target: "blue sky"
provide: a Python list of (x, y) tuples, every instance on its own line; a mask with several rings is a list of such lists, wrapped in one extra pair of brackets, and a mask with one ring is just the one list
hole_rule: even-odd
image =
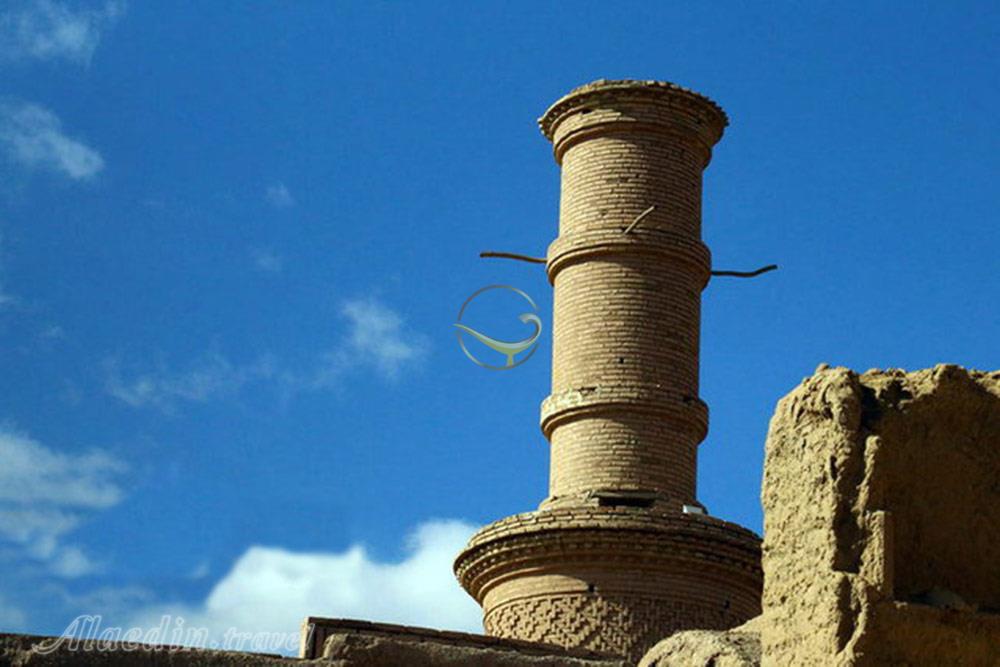
[(27, 0), (0, 4), (0, 359), (3, 381), (0, 436), (0, 630), (58, 634), (79, 613), (101, 614), (109, 624), (149, 624), (167, 612), (198, 626), (294, 633), (304, 614), (359, 617), (470, 630), (479, 628), (476, 607), (452, 581), (449, 561), (475, 526), (535, 506), (546, 495), (548, 452), (537, 425), (539, 402), (549, 393), (549, 336), (532, 359), (509, 373), (486, 372), (468, 361), (456, 345), (452, 323), (466, 296), (489, 283), (512, 284), (533, 295), (548, 326), (552, 297), (541, 267), (476, 257), (486, 248), (542, 255), (557, 231), (559, 171), (534, 119), (570, 88), (600, 77), (674, 80), (716, 98), (733, 120), (705, 177), (704, 234), (718, 268), (751, 268), (775, 261), (782, 270), (751, 281), (715, 280), (704, 293), (702, 396), (711, 407), (711, 429), (700, 453), (699, 496), (712, 513), (760, 530), (759, 487), (764, 436), (775, 402), (822, 362), (847, 366), (920, 368), (943, 362), (997, 369), (1000, 232), (998, 226), (1000, 15), (994, 3), (330, 3), (82, 2)]

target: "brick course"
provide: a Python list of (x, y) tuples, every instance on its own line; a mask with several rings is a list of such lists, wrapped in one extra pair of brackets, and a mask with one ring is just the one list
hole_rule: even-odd
[[(696, 505), (696, 449), (707, 433), (708, 408), (698, 397), (701, 292), (710, 278), (711, 255), (701, 240), (701, 176), (728, 120), (712, 100), (670, 83), (602, 80), (577, 89), (555, 103), (539, 121), (561, 167), (559, 235), (548, 248), (546, 269), (554, 290), (552, 393), (541, 405), (541, 428), (551, 445), (550, 489), (539, 510), (496, 522), (479, 532), (455, 562), (461, 584), (482, 604), (488, 634), (612, 652), (636, 660), (660, 638), (682, 628), (728, 629), (760, 613), (759, 538), (751, 532), (710, 517), (682, 513), (683, 505)], [(630, 224), (646, 211), (641, 222), (625, 234)]]

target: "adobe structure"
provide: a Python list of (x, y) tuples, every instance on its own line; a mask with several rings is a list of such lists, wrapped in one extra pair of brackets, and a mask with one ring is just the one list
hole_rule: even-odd
[(883, 665), (989, 667), (1000, 665), (1000, 464), (1000, 372), (981, 372), (947, 364), (909, 373), (893, 369), (858, 372), (822, 365), (779, 403), (768, 429), (762, 496), (765, 518), (763, 615), (726, 632), (692, 631), (678, 633), (655, 646), (640, 663), (640, 667), (762, 667), (808, 666), (879, 667)]
[(1000, 662), (1000, 375), (943, 364), (923, 371), (875, 370), (861, 374), (824, 365), (779, 402), (768, 431), (762, 493), (766, 539), (705, 514), (695, 494), (696, 450), (707, 429), (707, 407), (698, 399), (699, 295), (711, 275), (709, 253), (700, 240), (701, 175), (727, 122), (722, 110), (707, 98), (668, 83), (601, 80), (575, 90), (552, 106), (540, 121), (563, 169), (560, 230), (545, 259), (555, 295), (552, 395), (542, 403), (541, 428), (551, 444), (550, 490), (538, 510), (501, 520), (479, 531), (454, 563), (460, 582), (483, 605), (486, 636), (343, 619), (308, 617), (303, 624), (300, 657), (86, 641), (79, 647), (53, 638), (0, 634), (0, 665), (92, 665), (410, 667), (691, 667), (878, 667), (884, 665), (995, 667)]
[(636, 661), (659, 639), (685, 628), (726, 629), (760, 613), (761, 582), (759, 537), (742, 527), (708, 516), (696, 497), (696, 452), (708, 429), (708, 408), (698, 395), (700, 298), (711, 274), (710, 252), (701, 240), (702, 174), (728, 122), (724, 111), (708, 98), (671, 83), (601, 80), (576, 89), (550, 107), (539, 122), (562, 169), (559, 236), (548, 248), (545, 267), (554, 291), (552, 392), (541, 406), (541, 429), (551, 445), (550, 493), (537, 510), (504, 519), (480, 529), (454, 563), (461, 584), (482, 606), (487, 634), (613, 653)]

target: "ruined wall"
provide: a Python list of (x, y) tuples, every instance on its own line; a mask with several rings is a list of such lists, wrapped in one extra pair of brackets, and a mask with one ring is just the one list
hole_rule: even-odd
[(692, 631), (676, 633), (657, 644), (641, 661), (640, 667), (724, 667), (837, 665), (1000, 666), (1000, 372), (984, 373), (946, 365), (912, 373), (895, 370), (858, 373), (825, 365), (777, 404), (767, 440), (762, 498), (765, 512), (763, 615), (741, 626), (724, 632)]
[(60, 641), (60, 638), (0, 633), (0, 666), (61, 667), (134, 667), (138, 665), (158, 667), (306, 667), (317, 663), (274, 655), (203, 649), (188, 649), (175, 646), (153, 645), (95, 640)]
[(303, 637), (309, 638), (303, 654), (308, 657), (319, 656), (321, 664), (336, 667), (502, 667), (628, 667), (628, 663), (616, 657), (578, 649), (574, 650), (548, 644), (496, 638), (472, 634), (352, 620), (309, 617), (303, 623)]
[(843, 368), (821, 368), (778, 404), (768, 435), (762, 498), (765, 513), (763, 621), (760, 625), (764, 665), (1000, 665), (1000, 470), (1000, 373), (987, 374), (944, 365), (918, 372), (873, 371), (860, 375)]
[(691, 630), (679, 632), (657, 643), (640, 661), (638, 667), (759, 667), (761, 658), (760, 635), (759, 629), (761, 617), (758, 617), (742, 625), (725, 631)]
[(97, 640), (74, 640), (26, 635), (0, 634), (0, 666), (64, 667), (68, 666), (115, 667), (153, 666), (176, 667), (470, 667), (628, 667), (629, 663), (619, 658), (584, 650), (569, 650), (553, 645), (501, 639), (486, 636), (361, 621), (308, 617), (302, 625), (302, 658), (291, 658), (274, 655)]

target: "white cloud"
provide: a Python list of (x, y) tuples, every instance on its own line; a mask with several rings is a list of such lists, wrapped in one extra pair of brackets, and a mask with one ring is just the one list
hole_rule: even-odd
[(153, 628), (161, 624), (163, 616), (183, 619), (184, 628), (206, 628), (210, 639), (221, 640), (231, 628), (240, 633), (282, 633), (293, 639), (285, 650), (293, 649), (301, 621), (307, 616), (342, 617), (482, 633), (481, 612), (477, 604), (460, 587), (452, 572), (452, 561), (477, 527), (459, 520), (432, 520), (419, 525), (407, 541), (407, 555), (401, 562), (382, 562), (375, 559), (359, 544), (337, 553), (300, 553), (272, 547), (250, 546), (199, 605), (155, 605), (136, 611), (127, 627)]
[(97, 174), (104, 167), (104, 160), (98, 152), (63, 133), (61, 121), (56, 115), (41, 106), (21, 101), (0, 101), (0, 145), (8, 159), (28, 169), (42, 169), (62, 174), (74, 180), (86, 180)]
[(251, 381), (272, 377), (275, 372), (272, 361), (268, 357), (247, 366), (237, 366), (220, 354), (214, 353), (206, 356), (192, 367), (182, 373), (174, 373), (161, 368), (155, 372), (142, 374), (131, 379), (123, 379), (118, 361), (110, 360), (105, 363), (107, 375), (105, 386), (108, 393), (132, 407), (153, 406), (170, 413), (178, 401), (204, 403), (214, 399), (234, 395)]
[(267, 187), (265, 193), (265, 197), (266, 201), (276, 208), (288, 208), (294, 205), (295, 201), (290, 192), (284, 183), (278, 182)]
[(75, 577), (95, 571), (98, 567), (79, 548), (61, 543), (63, 537), (78, 527), (89, 511), (108, 509), (120, 502), (123, 493), (116, 478), (126, 470), (126, 466), (101, 450), (94, 450), (81, 454), (66, 454), (48, 448), (24, 434), (7, 427), (0, 427), (0, 521), (0, 540), (16, 546), (22, 557), (45, 564), (53, 574), (65, 577)]
[(421, 336), (404, 330), (402, 318), (395, 312), (374, 300), (350, 300), (343, 305), (342, 312), (349, 322), (350, 326), (346, 344), (336, 351), (336, 356), (350, 360), (353, 364), (371, 364), (387, 378), (395, 378), (403, 365), (413, 362), (423, 354), (426, 346), (425, 339)]
[(296, 377), (290, 384), (293, 389), (317, 390), (337, 386), (343, 379), (344, 374), (352, 370), (372, 368), (385, 379), (391, 381), (397, 379), (403, 367), (417, 363), (426, 354), (427, 340), (424, 335), (405, 328), (403, 319), (397, 312), (372, 298), (345, 301), (342, 305), (341, 314), (348, 324), (346, 333), (335, 346), (323, 355), (317, 369), (309, 375)]
[(58, 576), (66, 578), (73, 578), (93, 573), (101, 570), (101, 564), (91, 560), (80, 548), (73, 546), (63, 546), (51, 558), (49, 564), (50, 570)]
[(123, 464), (99, 450), (77, 455), (65, 454), (48, 449), (40, 443), (22, 434), (3, 428), (0, 432), (0, 460), (4, 461), (0, 469), (0, 502), (34, 503), (43, 502), (62, 506), (101, 509), (113, 506), (121, 500), (121, 490), (113, 480), (114, 474), (123, 471)]
[(265, 249), (255, 249), (251, 254), (255, 267), (260, 271), (268, 273), (278, 273), (282, 271), (284, 262), (282, 257), (272, 251)]
[(99, 9), (84, 9), (74, 10), (64, 3), (47, 0), (28, 0), (15, 3), (0, 15), (0, 56), (10, 60), (34, 59), (41, 60), (54, 60), (61, 59), (88, 66), (100, 41), (102, 33), (113, 25), (124, 13), (125, 3), (120, 0), (109, 0)]
[(374, 299), (346, 301), (340, 310), (348, 328), (336, 343), (305, 370), (285, 367), (269, 355), (249, 365), (237, 365), (219, 353), (209, 354), (187, 370), (179, 372), (169, 370), (161, 365), (157, 370), (126, 378), (118, 361), (111, 358), (105, 362), (106, 377), (105, 389), (108, 394), (135, 408), (154, 407), (171, 414), (179, 402), (198, 403), (234, 396), (251, 384), (270, 381), (277, 384), (285, 398), (302, 391), (318, 391), (337, 386), (348, 372), (359, 369), (371, 368), (384, 379), (395, 380), (405, 366), (415, 364), (424, 354), (427, 347), (426, 336), (406, 329), (401, 315)]

